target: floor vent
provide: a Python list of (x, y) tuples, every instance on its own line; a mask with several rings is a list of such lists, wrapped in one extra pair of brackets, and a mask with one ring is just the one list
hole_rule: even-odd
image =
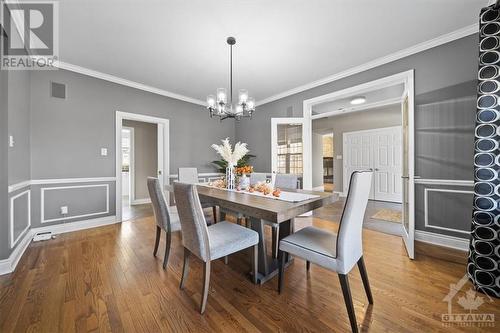
[(35, 242), (49, 240), (56, 237), (52, 234), (53, 233), (49, 231), (47, 232), (39, 232), (34, 235), (33, 240)]

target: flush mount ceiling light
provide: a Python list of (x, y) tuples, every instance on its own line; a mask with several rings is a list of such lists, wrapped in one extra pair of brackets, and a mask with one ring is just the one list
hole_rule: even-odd
[(354, 97), (350, 102), (350, 104), (354, 105), (358, 105), (362, 104), (366, 102), (366, 97), (364, 96), (356, 96), (358, 97)]
[(217, 88), (217, 96), (211, 95), (207, 96), (207, 108), (210, 113), (210, 117), (219, 116), (221, 121), (227, 118), (232, 118), (239, 120), (243, 117), (251, 117), (255, 109), (255, 102), (253, 98), (249, 97), (248, 91), (244, 89), (239, 90), (238, 98), (238, 102), (233, 105), (233, 94), (232, 75), (233, 71), (232, 66), (232, 48), (236, 43), (235, 37), (227, 37), (227, 43), (230, 48), (230, 85), (229, 102), (228, 99), (226, 88)]

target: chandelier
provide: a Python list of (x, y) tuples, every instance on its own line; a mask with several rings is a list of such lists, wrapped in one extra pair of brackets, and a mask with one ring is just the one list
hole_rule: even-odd
[(243, 117), (252, 117), (252, 115), (255, 110), (255, 102), (253, 98), (249, 97), (247, 89), (239, 89), (238, 100), (237, 104), (233, 104), (233, 80), (232, 76), (233, 72), (232, 65), (233, 61), (232, 54), (232, 48), (236, 43), (235, 37), (228, 37), (227, 40), (230, 50), (230, 82), (229, 103), (227, 91), (225, 88), (218, 88), (216, 96), (212, 95), (207, 95), (207, 108), (209, 111), (210, 117), (219, 116), (221, 121), (227, 118), (232, 118), (239, 120)]

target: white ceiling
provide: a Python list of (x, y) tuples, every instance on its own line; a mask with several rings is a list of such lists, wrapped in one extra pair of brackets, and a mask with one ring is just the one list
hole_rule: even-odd
[(480, 8), (488, 4), (488, 0), (301, 0), (189, 0), (155, 0), (65, 0), (60, 2), (60, 59), (65, 62), (204, 101), (207, 94), (214, 94), (217, 87), (228, 87), (228, 50), (225, 40), (230, 35), (237, 39), (234, 55), (234, 89), (247, 88), (252, 96), (259, 100), (342, 71), (476, 23)]
[[(347, 110), (354, 107), (357, 108), (366, 107), (373, 104), (391, 100), (401, 99), (404, 89), (404, 85), (402, 84), (395, 85), (374, 90), (361, 94), (354, 94), (350, 96), (332, 101), (327, 102), (319, 104), (313, 106), (313, 114), (319, 114), (328, 112), (332, 111), (343, 110)], [(362, 96), (366, 98), (366, 102), (361, 105), (353, 105), (350, 103), (353, 98), (358, 96)]]

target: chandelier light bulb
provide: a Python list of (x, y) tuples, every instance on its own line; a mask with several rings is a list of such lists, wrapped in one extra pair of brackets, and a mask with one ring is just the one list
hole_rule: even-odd
[(255, 106), (255, 103), (254, 98), (248, 98), (248, 100), (246, 104), (247, 108), (250, 110), (254, 110)]
[(208, 107), (213, 108), (215, 107), (216, 101), (214, 95), (208, 95), (207, 98), (207, 103)]
[(239, 90), (239, 103), (242, 104), (242, 103), (246, 103), (248, 99), (248, 91), (244, 89), (240, 89), (242, 90)]
[(226, 103), (227, 101), (227, 93), (225, 88), (218, 88), (217, 91), (217, 102), (220, 103)]

